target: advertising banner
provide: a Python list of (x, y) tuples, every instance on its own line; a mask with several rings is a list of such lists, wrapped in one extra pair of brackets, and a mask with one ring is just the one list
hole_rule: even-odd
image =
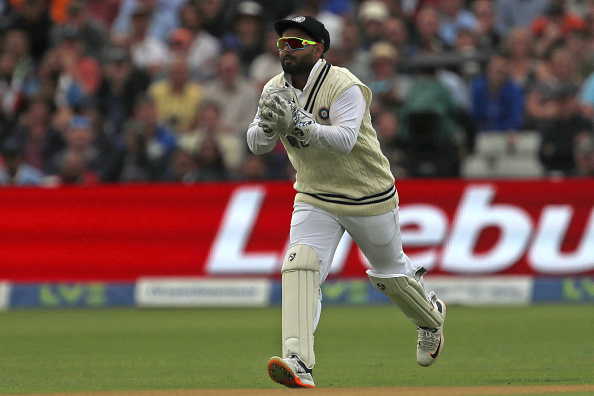
[[(32, 189), (4, 189), (0, 194), (0, 219), (1, 239), (0, 281), (27, 282), (133, 281), (145, 277), (230, 277), (243, 276), (277, 278), (288, 243), (292, 206), (295, 192), (289, 182), (248, 184), (224, 183), (219, 184), (102, 186), (87, 188)], [(594, 181), (585, 179), (539, 181), (404, 180), (396, 182), (400, 197), (399, 215), (404, 248), (414, 264), (426, 266), (431, 275), (447, 276), (522, 275), (552, 277), (594, 275)], [(346, 234), (337, 250), (329, 278), (364, 278), (367, 263), (353, 241)]]
[(222, 280), (206, 278), (149, 278), (139, 280), (136, 285), (135, 294), (136, 304), (142, 307), (166, 307), (170, 306), (183, 307), (263, 307), (269, 305), (272, 285), (272, 281), (266, 278), (256, 279), (226, 279)]
[(5, 310), (8, 308), (9, 304), (11, 285), (7, 282), (0, 282), (0, 311)]

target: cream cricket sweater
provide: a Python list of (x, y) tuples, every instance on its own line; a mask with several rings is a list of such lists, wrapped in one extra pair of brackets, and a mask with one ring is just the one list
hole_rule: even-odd
[[(371, 101), (371, 91), (347, 69), (330, 65), (326, 61), (311, 78), (313, 83), (304, 103), (296, 103), (313, 116), (320, 125), (330, 125), (329, 110), (332, 104), (345, 90), (354, 85), (360, 86), (366, 100), (366, 109), (356, 142), (350, 153), (346, 154), (333, 153), (322, 149), (306, 145), (292, 137), (280, 136), (288, 154), (289, 158), (297, 173), (294, 187), (297, 191), (295, 202), (305, 202), (339, 215), (379, 215), (394, 209), (398, 204), (398, 198), (388, 160), (381, 151), (376, 133), (372, 126), (369, 108)], [(281, 73), (270, 80), (267, 85), (285, 85), (284, 74)]]

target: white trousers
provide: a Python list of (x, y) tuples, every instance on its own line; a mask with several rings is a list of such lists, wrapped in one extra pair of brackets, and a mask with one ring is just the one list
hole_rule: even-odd
[[(382, 274), (404, 275), (410, 277), (414, 277), (415, 269), (406, 255), (403, 251), (398, 215), (398, 208), (385, 214), (374, 216), (342, 216), (336, 215), (306, 203), (296, 203), (294, 207), (291, 223), (290, 234), (290, 246), (304, 244), (314, 249), (320, 261), (320, 285), (324, 282), (330, 270), (335, 252), (344, 232), (348, 232), (365, 256), (375, 272)], [(321, 310), (321, 292), (320, 294), (314, 328), (318, 325)]]

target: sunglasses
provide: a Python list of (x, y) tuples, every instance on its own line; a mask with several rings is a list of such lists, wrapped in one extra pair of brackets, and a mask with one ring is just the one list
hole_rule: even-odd
[(295, 37), (281, 37), (277, 42), (277, 46), (280, 51), (282, 51), (288, 46), (291, 51), (294, 51), (304, 49), (308, 45), (315, 45), (320, 43), (313, 41)]

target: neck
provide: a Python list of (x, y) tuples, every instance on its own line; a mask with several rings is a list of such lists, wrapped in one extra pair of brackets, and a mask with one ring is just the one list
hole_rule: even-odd
[(292, 85), (296, 88), (302, 91), (306, 85), (309, 74), (299, 74), (297, 75), (291, 75)]
[(315, 65), (315, 62), (310, 69), (304, 71), (297, 74), (291, 74), (291, 77), (292, 85), (296, 88), (302, 91), (303, 91), (304, 88), (306, 84), (310, 74), (312, 70)]

